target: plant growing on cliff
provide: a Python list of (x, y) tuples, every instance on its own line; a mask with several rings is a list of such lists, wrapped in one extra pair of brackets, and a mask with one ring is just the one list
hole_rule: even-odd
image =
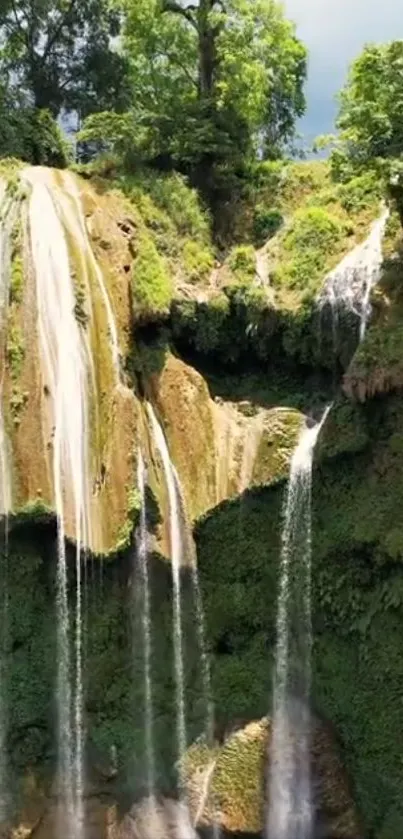
[(168, 314), (173, 292), (172, 280), (169, 274), (165, 261), (160, 255), (150, 235), (143, 231), (136, 242), (136, 255), (132, 267), (131, 286), (134, 311), (134, 318), (140, 320), (144, 317), (149, 319), (161, 317)]

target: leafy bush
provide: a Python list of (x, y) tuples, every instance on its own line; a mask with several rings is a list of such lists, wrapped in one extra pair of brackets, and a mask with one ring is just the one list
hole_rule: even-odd
[(140, 233), (136, 245), (137, 253), (132, 268), (131, 286), (135, 317), (159, 317), (168, 314), (173, 292), (172, 280), (169, 274), (164, 260), (160, 255), (150, 235), (144, 231)]
[(295, 215), (291, 227), (284, 237), (284, 247), (288, 252), (301, 251), (311, 248), (325, 248), (334, 246), (340, 239), (342, 232), (342, 226), (337, 218), (320, 208), (311, 208), (298, 211)]
[(17, 157), (29, 163), (36, 165), (45, 165), (63, 168), (67, 166), (71, 157), (71, 150), (59, 126), (49, 111), (30, 108), (22, 109), (8, 109), (4, 115), (5, 122), (0, 127), (0, 157)]
[(185, 242), (182, 251), (182, 261), (186, 276), (191, 282), (196, 282), (205, 279), (209, 274), (214, 264), (214, 258), (210, 250), (203, 246), (198, 242), (194, 240), (189, 240)]
[(250, 245), (241, 245), (233, 248), (228, 258), (228, 265), (231, 270), (239, 281), (243, 283), (248, 284), (253, 281), (256, 271), (256, 257), (254, 248)]
[(318, 207), (310, 207), (296, 212), (289, 229), (284, 236), (282, 242), (283, 252), (277, 266), (272, 274), (272, 279), (277, 286), (283, 285), (293, 289), (309, 290), (316, 291), (316, 282), (325, 269), (327, 258), (336, 251), (345, 232), (345, 225), (337, 217)]
[(283, 224), (283, 215), (279, 209), (267, 209), (264, 207), (259, 206), (255, 208), (253, 224), (253, 233), (255, 241), (258, 245), (275, 235)]
[(123, 190), (131, 197), (135, 197), (139, 190), (151, 197), (155, 206), (161, 210), (165, 211), (179, 234), (206, 241), (209, 239), (209, 216), (202, 206), (197, 191), (189, 186), (185, 177), (176, 173), (165, 175), (143, 167), (134, 174), (122, 176), (120, 183)]
[(373, 172), (367, 172), (362, 175), (354, 178), (348, 182), (340, 186), (338, 190), (338, 196), (342, 207), (350, 214), (354, 214), (358, 213), (367, 207), (371, 207), (375, 202), (381, 198), (382, 184)]

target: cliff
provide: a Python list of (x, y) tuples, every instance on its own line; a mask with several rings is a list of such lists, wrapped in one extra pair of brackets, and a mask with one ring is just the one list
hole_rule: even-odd
[[(137, 455), (140, 447), (147, 464), (147, 515), (149, 523), (154, 703), (159, 790), (170, 796), (174, 787), (172, 604), (168, 498), (161, 460), (150, 425), (147, 404), (151, 403), (163, 430), (181, 483), (185, 517), (195, 539), (216, 710), (216, 778), (222, 826), (228, 833), (262, 831), (264, 759), (275, 635), (275, 616), (285, 479), (304, 415), (313, 416), (334, 400), (318, 446), (313, 485), (313, 704), (320, 724), (315, 756), (321, 787), (324, 836), (400, 839), (403, 821), (400, 798), (403, 656), (401, 484), (403, 442), (400, 347), (402, 330), (400, 229), (392, 212), (386, 235), (381, 279), (372, 296), (372, 319), (363, 342), (358, 346), (359, 322), (347, 305), (334, 329), (331, 311), (317, 305), (324, 279), (348, 251), (364, 239), (379, 211), (379, 186), (367, 175), (339, 188), (332, 184), (325, 164), (270, 165), (257, 191), (247, 240), (226, 253), (215, 253), (205, 213), (182, 178), (141, 173), (130, 179), (82, 170), (78, 173), (5, 167), (1, 173), (2, 330), (0, 350), (4, 445), (2, 511), (7, 513), (10, 531), (4, 550), (8, 604), (7, 681), (14, 823), (25, 823), (33, 836), (52, 837), (54, 760), (53, 687), (57, 676), (54, 632), (56, 543), (55, 514), (64, 513), (70, 598), (74, 603), (74, 543), (77, 538), (77, 496), (83, 509), (80, 541), (89, 554), (85, 575), (85, 648), (86, 804), (93, 837), (117, 830), (116, 801), (126, 813), (144, 793), (144, 703), (140, 571), (131, 534), (138, 522)], [(182, 599), (189, 743), (199, 736), (204, 717), (198, 632), (190, 573), (184, 567)], [(244, 756), (235, 749), (234, 770), (227, 780), (227, 763), (243, 734), (231, 733), (233, 726), (258, 735), (249, 770), (247, 802), (239, 795)], [(69, 379), (74, 352), (82, 367), (79, 382)], [(196, 743), (188, 752), (190, 761), (202, 750), (203, 767), (211, 752)], [(74, 440), (85, 440), (79, 479)], [(71, 447), (59, 448), (55, 428), (63, 428)], [(193, 813), (199, 800), (190, 780)], [(206, 814), (200, 825), (212, 826)]]

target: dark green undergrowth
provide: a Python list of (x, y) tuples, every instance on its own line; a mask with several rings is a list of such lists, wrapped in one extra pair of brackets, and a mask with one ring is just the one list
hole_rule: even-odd
[[(313, 701), (317, 711), (335, 726), (366, 834), (374, 839), (399, 839), (402, 830), (400, 789), (403, 782), (403, 707), (401, 700), (403, 685), (403, 533), (400, 508), (403, 495), (403, 397), (395, 395), (356, 407), (342, 400), (325, 424), (313, 480)], [(199, 523), (197, 531), (198, 556), (207, 617), (208, 634), (213, 654), (213, 680), (220, 725), (225, 728), (233, 719), (256, 719), (267, 711), (271, 688), (271, 668), (274, 656), (276, 604), (284, 485), (244, 496), (240, 502), (224, 505)]]

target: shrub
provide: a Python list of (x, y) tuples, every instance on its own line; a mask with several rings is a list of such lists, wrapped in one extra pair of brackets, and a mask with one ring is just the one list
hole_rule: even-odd
[(302, 209), (295, 214), (291, 227), (284, 237), (284, 246), (287, 251), (292, 252), (299, 252), (309, 249), (325, 249), (334, 247), (341, 238), (343, 231), (343, 226), (337, 218), (321, 208), (312, 207), (307, 209)]
[(210, 250), (202, 246), (199, 242), (192, 240), (185, 241), (182, 251), (182, 258), (184, 270), (187, 278), (192, 282), (205, 279), (210, 273), (214, 264), (214, 258)]
[(367, 172), (364, 174), (354, 178), (348, 182), (340, 186), (338, 192), (341, 205), (348, 213), (353, 214), (358, 213), (367, 207), (371, 207), (374, 203), (381, 198), (382, 185), (380, 181), (373, 172)]
[(136, 246), (137, 251), (132, 268), (132, 277), (131, 281), (132, 297), (136, 316), (150, 318), (160, 317), (168, 314), (173, 292), (172, 281), (167, 269), (165, 261), (160, 255), (150, 235), (144, 231), (139, 234)]
[(135, 175), (122, 176), (121, 184), (122, 190), (130, 195), (137, 189), (150, 196), (155, 206), (166, 213), (175, 226), (179, 234), (206, 241), (209, 237), (209, 216), (202, 206), (196, 190), (189, 187), (185, 178), (178, 174), (164, 175), (145, 168), (137, 170)]
[(35, 165), (44, 165), (62, 168), (67, 166), (71, 158), (71, 150), (59, 126), (49, 111), (30, 108), (22, 109), (9, 109), (7, 113), (7, 130), (0, 128), (0, 157), (7, 157), (12, 155)]
[(253, 232), (254, 238), (257, 244), (262, 244), (268, 239), (275, 235), (283, 224), (283, 215), (279, 209), (267, 209), (261, 206), (255, 208), (253, 224)]
[(228, 265), (231, 270), (239, 281), (248, 285), (254, 279), (256, 271), (256, 257), (254, 248), (249, 245), (241, 245), (232, 249), (232, 250), (228, 258)]

